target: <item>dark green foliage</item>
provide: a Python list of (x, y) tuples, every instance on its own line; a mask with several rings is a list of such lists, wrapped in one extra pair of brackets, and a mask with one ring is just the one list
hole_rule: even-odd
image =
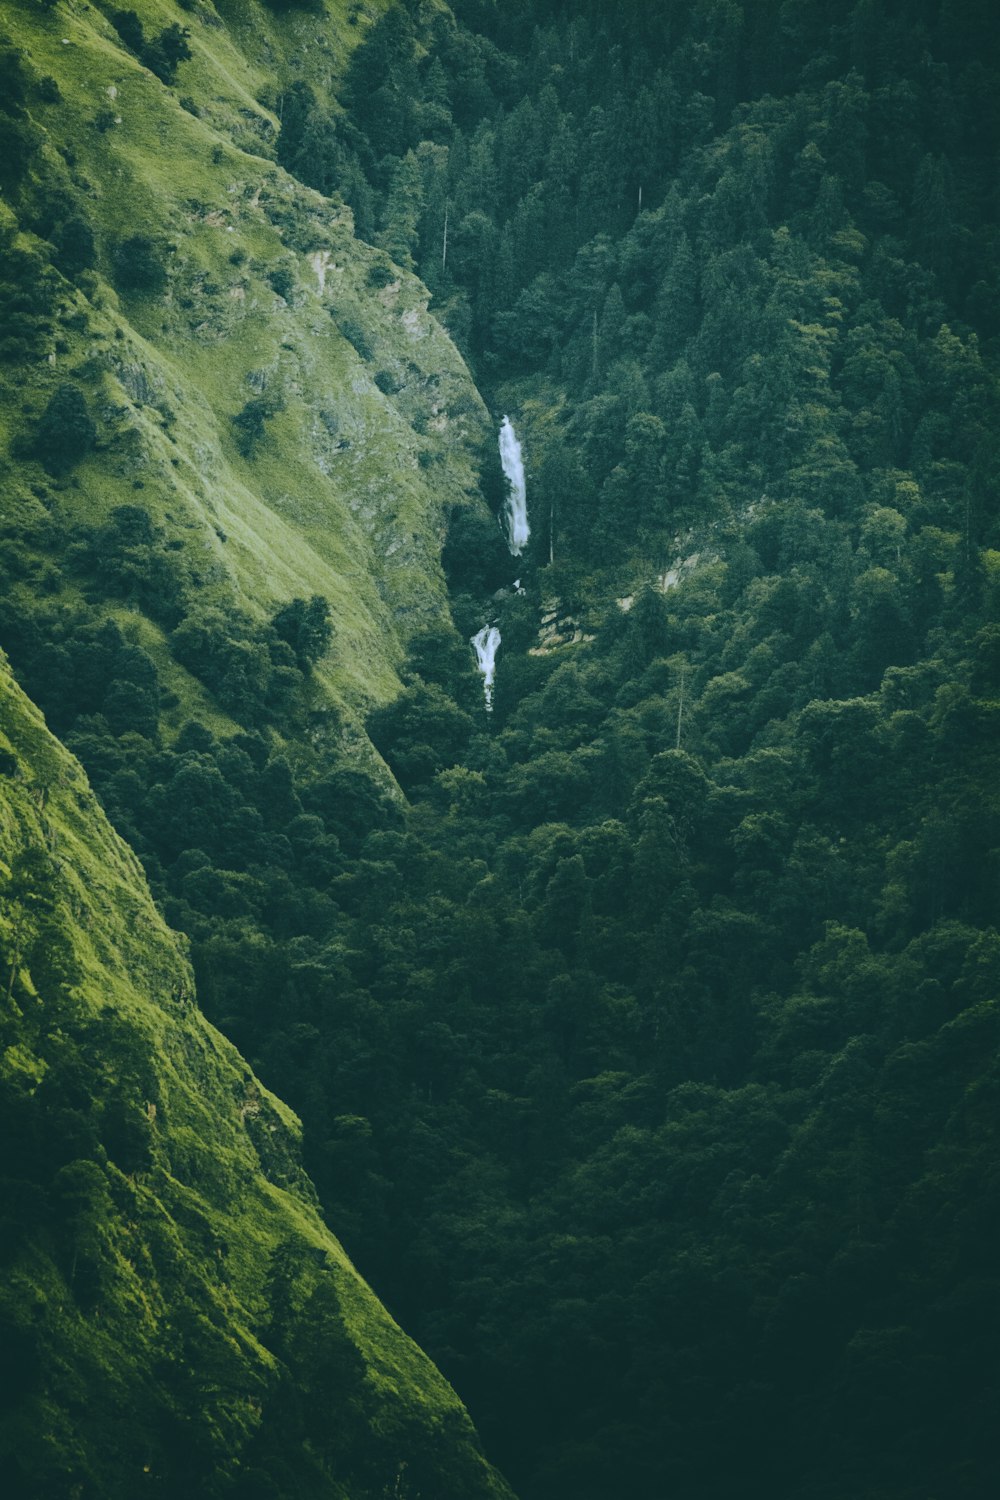
[(428, 781), (440, 771), (462, 760), (473, 728), (472, 720), (456, 706), (444, 691), (434, 683), (425, 683), (418, 679), (393, 705), (376, 711), (368, 720), (368, 729), (374, 744), (387, 759), (401, 785), (408, 790)]
[(58, 278), (37, 252), (11, 243), (0, 244), (0, 360), (12, 363), (23, 363), (38, 357), (44, 349), (53, 326), (54, 303)]
[(169, 85), (173, 83), (180, 63), (191, 58), (192, 54), (189, 44), (190, 30), (172, 22), (158, 34), (141, 52), (141, 61), (163, 82)]
[(187, 616), (171, 635), (171, 648), (179, 661), (204, 681), (227, 711), (248, 723), (258, 722), (270, 713), (280, 713), (301, 681), (293, 652), (273, 631), (261, 632), (246, 618), (232, 612), (225, 616), (219, 610), (205, 610)]
[(0, 188), (8, 194), (16, 191), (23, 182), (42, 138), (42, 133), (32, 122), (25, 107), (28, 89), (24, 53), (7, 45), (0, 45)]
[[(298, 1158), (298, 1132), (231, 1047), (192, 1008), (190, 975), (119, 841), (113, 838), (78, 770), (6, 677), (0, 731), (25, 766), (25, 781), (6, 796), (0, 876), (0, 945), (4, 976), (0, 1127), (11, 1150), (0, 1186), (0, 1438), (5, 1494), (31, 1498), (69, 1488), (124, 1500), (145, 1482), (167, 1495), (293, 1494), (316, 1500), (340, 1486), (360, 1500), (382, 1500), (406, 1466), (419, 1475), (422, 1493), (463, 1500), (509, 1493), (481, 1459), (470, 1423), (435, 1371), (401, 1335), (351, 1269), (322, 1224)], [(385, 1385), (370, 1378), (381, 1368), (392, 1372)]]
[(144, 33), (141, 21), (137, 13), (131, 10), (116, 10), (111, 12), (109, 17), (119, 36), (126, 47), (137, 55), (141, 52), (145, 42)]
[(39, 135), (26, 119), (0, 113), (0, 185), (6, 193), (17, 188), (23, 180), (40, 139)]
[(167, 25), (142, 53), (142, 61), (162, 83), (172, 84), (180, 62), (185, 63), (192, 53), (187, 42), (190, 32), (186, 26), (179, 26), (175, 22)]
[(141, 507), (128, 505), (115, 507), (107, 524), (101, 527), (80, 531), (67, 552), (67, 565), (86, 576), (97, 597), (124, 599), (140, 607), (153, 618), (170, 627), (177, 625), (184, 612), (184, 574), (175, 554), (167, 549), (163, 532), (154, 526), (147, 512)]
[(278, 160), (291, 170), (295, 167), (305, 144), (311, 118), (317, 106), (315, 93), (308, 84), (301, 80), (295, 82), (279, 101), (279, 111), (281, 122), (281, 132), (278, 145)]
[(87, 220), (81, 217), (70, 217), (53, 232), (52, 242), (55, 248), (55, 263), (63, 274), (75, 278), (80, 272), (90, 268), (95, 264), (96, 250), (93, 231)]
[(167, 268), (167, 248), (164, 242), (152, 236), (140, 233), (126, 237), (113, 247), (112, 258), (116, 282), (122, 290), (144, 293), (152, 293), (162, 290), (166, 282)]
[(124, 45), (166, 85), (173, 84), (180, 62), (191, 59), (192, 53), (189, 44), (190, 30), (173, 22), (153, 38), (146, 40), (141, 20), (134, 10), (116, 10), (111, 12), (110, 19)]
[(268, 273), (268, 281), (275, 293), (285, 299), (289, 299), (295, 287), (295, 277), (293, 268), (287, 265), (283, 265), (275, 268)]
[(373, 357), (374, 351), (367, 333), (357, 320), (349, 316), (337, 316), (337, 322), (341, 333), (351, 344), (362, 359), (369, 362)]
[(466, 593), (481, 597), (490, 594), (507, 582), (510, 568), (509, 554), (497, 523), (485, 517), (480, 509), (467, 506), (457, 506), (450, 513), (442, 560), (451, 589), (457, 594)]
[(57, 387), (37, 424), (32, 440), (32, 450), (48, 472), (54, 475), (64, 474), (91, 451), (96, 441), (97, 431), (89, 412), (86, 400), (80, 388), (71, 382), (63, 382)]
[(282, 401), (278, 396), (262, 395), (250, 398), (232, 420), (236, 433), (236, 441), (242, 455), (246, 458), (251, 458), (265, 435), (267, 421), (282, 409)]
[[(312, 1166), (323, 1191), (356, 1226), (352, 1243), (476, 1405), (485, 1433), (529, 1497), (901, 1494), (924, 1487), (974, 1497), (989, 1464), (977, 1391), (995, 1391), (995, 1362), (975, 1334), (935, 1331), (936, 1305), (995, 1307), (973, 1242), (948, 1217), (939, 1163), (955, 1149), (971, 1198), (976, 1145), (958, 1146), (967, 1094), (995, 1089), (995, 1042), (984, 1044), (963, 1085), (945, 1058), (979, 1027), (966, 956), (985, 936), (996, 891), (996, 811), (985, 764), (993, 674), (975, 546), (999, 540), (984, 520), (996, 360), (986, 302), (967, 288), (996, 266), (993, 217), (979, 186), (998, 134), (971, 104), (932, 85), (920, 59), (962, 72), (956, 17), (886, 6), (790, 8), (485, 6), (465, 3), (451, 20), (393, 6), (351, 60), (349, 112), (325, 166), (315, 99), (288, 115), (288, 164), (315, 182), (364, 173), (380, 245), (424, 276), (480, 372), (539, 419), (530, 441), (529, 494), (537, 586), (502, 605), (503, 648), (490, 738), (468, 727), (463, 672), (444, 641), (415, 644), (406, 691), (369, 728), (415, 805), (404, 832), (372, 833), (335, 888), (347, 927), (297, 965), (265, 1055), (309, 1118)], [(444, 559), (463, 633), (475, 630), (512, 574), (501, 539), (472, 509), (452, 513)], [(596, 641), (537, 657), (538, 600), (558, 594)], [(334, 1108), (374, 1121), (352, 1161), (331, 1117)], [(325, 1063), (288, 1044), (292, 1014), (317, 1050), (336, 1032)], [(324, 992), (345, 1008), (342, 1028), (322, 1019)], [(701, 551), (702, 567), (686, 579), (673, 559)], [(319, 156), (295, 156), (308, 120)], [(934, 1245), (907, 1230), (928, 1212)]]
[(0, 97), (3, 101), (3, 112), (12, 116), (20, 111), (25, 104), (28, 90), (28, 83), (25, 67), (26, 58), (20, 50), (5, 44), (0, 49)]
[(333, 115), (320, 106), (311, 87), (300, 79), (278, 98), (278, 111), (282, 126), (277, 147), (278, 160), (307, 184), (325, 193), (337, 193), (348, 201), (354, 211), (358, 232), (370, 238), (374, 233), (373, 196), (357, 160), (354, 149), (356, 133), (342, 114)]
[(159, 687), (155, 665), (144, 650), (127, 642), (114, 622), (71, 611), (25, 613), (14, 601), (6, 601), (0, 610), (0, 636), (6, 649), (17, 658), (22, 673), (40, 702), (44, 703), (51, 725), (65, 734), (79, 718), (102, 715), (115, 734), (132, 733), (155, 735), (159, 716)]

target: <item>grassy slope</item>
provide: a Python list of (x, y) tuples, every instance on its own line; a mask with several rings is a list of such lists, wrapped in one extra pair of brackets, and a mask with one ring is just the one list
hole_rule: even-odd
[[(31, 1170), (32, 1130), (23, 1128), (22, 1157), (4, 1168), (11, 1175), (33, 1175), (49, 1206), (17, 1255), (0, 1310), (18, 1348), (26, 1339), (34, 1351), (14, 1380), (15, 1404), (0, 1423), (5, 1472), (20, 1473), (27, 1493), (131, 1494), (171, 1473), (171, 1444), (212, 1455), (197, 1492), (208, 1494), (256, 1437), (258, 1448), (277, 1445), (278, 1345), (296, 1387), (308, 1391), (318, 1365), (332, 1359), (339, 1373), (320, 1397), (329, 1427), (348, 1422), (350, 1446), (330, 1460), (322, 1431), (307, 1434), (333, 1495), (381, 1493), (417, 1449), (438, 1495), (506, 1495), (477, 1452), (472, 1428), (446, 1383), (375, 1300), (319, 1218), (311, 1186), (298, 1165), (298, 1121), (255, 1080), (244, 1061), (192, 1005), (192, 978), (178, 939), (157, 916), (136, 858), (109, 827), (79, 767), (51, 736), (0, 660), (0, 754), (5, 771), (0, 802), (0, 939), (6, 988), (15, 927), (26, 902), (12, 899), (10, 872), (25, 851), (47, 851), (52, 863), (27, 902), (52, 905), (43, 951), (16, 965), (12, 1002), (2, 1018), (1, 1090), (30, 1126), (39, 1108), (49, 1167)], [(58, 1104), (73, 1102), (73, 1057), (83, 1069), (90, 1117), (102, 1141), (79, 1162), (46, 1179), (60, 1132), (41, 1102), (46, 1074), (55, 1079)], [(279, 1341), (272, 1256), (291, 1240), (298, 1248), (282, 1294), (292, 1307)], [(314, 1493), (305, 1452), (292, 1445), (283, 1457), (301, 1495)], [(337, 1309), (325, 1344), (316, 1338), (319, 1304)], [(54, 952), (65, 953), (61, 973), (53, 978)]]
[[(396, 690), (395, 669), (409, 630), (442, 612), (444, 593), (438, 558), (443, 506), (475, 492), (469, 442), (481, 434), (486, 415), (463, 362), (427, 309), (427, 292), (415, 278), (400, 272), (385, 288), (369, 284), (369, 270), (386, 257), (355, 240), (349, 210), (298, 185), (271, 161), (277, 121), (258, 101), (304, 70), (320, 90), (334, 79), (377, 4), (348, 21), (348, 6), (278, 19), (257, 4), (229, 7), (226, 22), (208, 5), (137, 4), (148, 37), (173, 21), (190, 27), (193, 59), (181, 65), (175, 89), (166, 88), (122, 47), (110, 24), (88, 4), (61, 4), (47, 16), (30, 0), (5, 6), (1, 29), (29, 58), (37, 76), (55, 77), (62, 98), (30, 107), (50, 157), (71, 142), (70, 176), (95, 224), (101, 254), (97, 275), (66, 291), (55, 345), (0, 399), (0, 445), (27, 429), (59, 380), (79, 380), (100, 423), (100, 450), (78, 467), (61, 500), (70, 517), (98, 521), (116, 505), (141, 502), (199, 564), (202, 602), (237, 603), (257, 615), (294, 595), (323, 594), (331, 605), (338, 640), (317, 675), (348, 717)], [(109, 284), (115, 240), (130, 232), (164, 236), (173, 247), (163, 294), (118, 296)], [(239, 453), (231, 418), (260, 391), (284, 403), (250, 461)], [(45, 477), (28, 463), (8, 474), (8, 517), (38, 507), (29, 487)], [(287, 300), (276, 294), (267, 278), (280, 267), (291, 272), (295, 285)], [(361, 329), (371, 353), (364, 359), (340, 329), (349, 322)], [(387, 397), (373, 379), (382, 370), (398, 389)], [(195, 100), (198, 117), (181, 107), (179, 98)]]
[[(444, 1381), (377, 1303), (322, 1222), (298, 1159), (298, 1124), (197, 1011), (181, 943), (158, 919), (136, 860), (107, 825), (81, 773), (13, 683), (4, 663), (0, 688), (0, 950), (13, 980), (0, 1057), (0, 1095), (25, 1151), (8, 1169), (32, 1209), (0, 1246), (11, 1270), (0, 1303), (3, 1470), (28, 1494), (224, 1493), (238, 1464), (269, 1476), (252, 1494), (483, 1496), (508, 1493), (481, 1458), (467, 1416)], [(4, 518), (31, 523), (58, 491), (61, 514), (96, 525), (117, 505), (140, 502), (182, 547), (199, 574), (199, 600), (263, 614), (290, 596), (321, 592), (332, 606), (337, 641), (318, 671), (317, 695), (342, 707), (349, 730), (364, 706), (395, 691), (395, 668), (410, 628), (444, 609), (438, 556), (443, 505), (475, 490), (469, 448), (486, 416), (460, 357), (426, 311), (426, 291), (409, 275), (373, 287), (368, 272), (385, 258), (355, 241), (347, 210), (298, 186), (271, 161), (275, 122), (256, 100), (303, 61), (318, 87), (332, 81), (367, 17), (350, 26), (346, 9), (278, 21), (256, 5), (231, 7), (225, 25), (208, 5), (192, 10), (138, 3), (148, 36), (173, 20), (191, 27), (194, 55), (170, 91), (126, 53), (102, 15), (88, 4), (6, 4), (0, 28), (27, 55), (33, 75), (57, 80), (59, 100), (30, 105), (50, 167), (77, 193), (98, 233), (98, 271), (62, 288), (59, 323), (46, 355), (0, 390), (0, 449), (28, 429), (61, 379), (83, 388), (99, 427), (99, 448), (60, 484), (30, 461), (3, 463)], [(163, 294), (118, 296), (110, 278), (114, 240), (133, 231), (165, 236), (174, 246)], [(220, 720), (198, 684), (170, 661), (157, 625), (118, 606), (112, 612), (157, 658), (184, 714)], [(283, 403), (251, 461), (239, 453), (231, 417), (261, 389)], [(43, 942), (14, 962), (18, 922), (36, 898), (52, 906)], [(14, 899), (19, 860), (47, 850), (45, 889)], [(287, 299), (273, 291), (268, 276), (280, 266), (295, 280)], [(352, 320), (371, 350), (362, 358), (340, 329)], [(398, 390), (386, 397), (372, 378), (381, 370)]]

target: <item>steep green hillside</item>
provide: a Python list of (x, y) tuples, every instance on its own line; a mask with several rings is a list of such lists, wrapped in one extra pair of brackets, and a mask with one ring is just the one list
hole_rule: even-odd
[[(0, 53), (0, 303), (6, 388), (0, 638), (22, 685), (84, 768), (112, 823), (138, 856), (166, 921), (188, 937), (200, 1006), (303, 1119), (303, 1158), (324, 1210), (364, 1275), (462, 1393), (486, 1445), (528, 1500), (983, 1500), (994, 1493), (1000, 1289), (996, 1273), (1000, 815), (995, 769), (1000, 678), (1000, 73), (994, 0), (390, 0), (375, 7), (184, 4), (126, 12), (9, 8), (13, 50)], [(437, 313), (525, 444), (531, 541), (515, 567), (475, 490), (501, 505), (493, 435)], [(267, 1345), (290, 1369), (281, 1421), (310, 1405), (310, 1359), (285, 1322), (282, 1250), (268, 1273)], [(487, 717), (467, 638), (490, 619), (502, 634), (493, 712)], [(85, 1300), (101, 1283), (84, 1242), (65, 1272)], [(22, 1011), (43, 979), (41, 942), (11, 991)], [(187, 1400), (189, 1360), (177, 1359), (153, 1406)], [(301, 1492), (262, 1438), (280, 1496)], [(80, 1075), (105, 1100), (97, 1044)], [(89, 1116), (89, 1093), (64, 1083), (65, 1108)]]
[(509, 1493), (481, 1459), (470, 1422), (448, 1386), (376, 1301), (320, 1218), (314, 1191), (299, 1165), (299, 1125), (198, 1011), (182, 940), (166, 928), (151, 903), (137, 860), (109, 827), (83, 775), (12, 681), (4, 662), (0, 702), (0, 942), (3, 994), (0, 1106), (8, 1152), (3, 1169), (0, 1458), (7, 1494), (133, 1497), (138, 1495), (319, 1496), (501, 1497)]
[[(260, 6), (241, 6), (223, 20), (211, 6), (140, 5), (139, 34), (87, 4), (41, 8), (27, 1), (4, 12), (7, 157), (0, 268), (10, 335), (2, 352), (17, 374), (0, 401), (0, 442), (21, 457), (7, 475), (4, 525), (30, 537), (48, 512), (61, 530), (102, 525), (122, 504), (144, 508), (173, 556), (172, 599), (159, 598), (161, 626), (211, 604), (259, 619), (294, 596), (320, 595), (330, 603), (336, 645), (318, 666), (319, 697), (352, 712), (390, 693), (403, 644), (416, 625), (441, 619), (445, 601), (439, 556), (444, 508), (476, 494), (469, 445), (481, 437), (486, 414), (461, 360), (426, 308), (427, 294), (415, 279), (354, 238), (350, 210), (294, 182), (273, 160), (279, 122), (262, 98), (281, 108), (275, 80), (303, 52), (318, 86), (343, 64), (349, 44), (365, 31), (366, 12), (337, 6), (332, 15), (277, 18)], [(96, 431), (76, 444), (65, 411), (38, 427), (55, 393), (70, 387)], [(165, 66), (149, 43), (183, 24), (189, 57)], [(172, 672), (183, 706), (199, 702), (196, 689), (152, 640), (153, 655)], [(134, 54), (173, 79), (171, 88)], [(62, 581), (63, 598), (80, 585)]]

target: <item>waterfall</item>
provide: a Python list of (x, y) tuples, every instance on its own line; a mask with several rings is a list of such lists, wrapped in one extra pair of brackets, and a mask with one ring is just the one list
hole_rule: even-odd
[[(499, 434), (499, 448), (502, 467), (508, 486), (505, 521), (508, 549), (513, 556), (519, 556), (528, 542), (530, 532), (527, 518), (525, 478), (521, 447), (509, 418), (504, 415)], [(493, 687), (495, 676), (496, 655), (501, 643), (501, 634), (497, 626), (487, 623), (470, 640), (476, 654), (478, 668), (483, 676), (486, 713), (492, 712)], [(513, 586), (516, 593), (524, 593), (519, 578)]]
[(501, 642), (501, 636), (498, 627), (487, 624), (470, 640), (476, 652), (478, 668), (483, 675), (485, 706), (487, 712), (492, 712), (492, 699), (496, 654)]
[(521, 448), (509, 418), (504, 416), (499, 436), (499, 445), (502, 468), (508, 482), (508, 494), (506, 511), (508, 548), (513, 556), (519, 556), (526, 545), (530, 534), (527, 517), (525, 476)]

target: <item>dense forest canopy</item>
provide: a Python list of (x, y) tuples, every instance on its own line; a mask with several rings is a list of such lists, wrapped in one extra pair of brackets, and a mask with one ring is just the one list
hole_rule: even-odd
[[(363, 1273), (466, 1400), (491, 1456), (525, 1500), (712, 1500), (739, 1493), (776, 1500), (981, 1500), (996, 1482), (998, 1147), (1000, 588), (998, 357), (1000, 353), (1000, 26), (989, 0), (586, 3), (409, 0), (384, 7), (354, 52), (334, 96), (290, 67), (275, 82), (276, 160), (305, 185), (349, 203), (359, 234), (385, 254), (370, 280), (374, 300), (401, 268), (418, 272), (499, 422), (510, 413), (525, 444), (532, 543), (515, 562), (484, 506), (453, 505), (443, 551), (452, 618), (411, 632), (399, 696), (371, 709), (366, 730), (392, 778), (314, 746), (309, 712), (312, 677), (332, 638), (323, 598), (303, 594), (264, 620), (199, 607), (197, 571), (137, 500), (95, 527), (61, 525), (58, 504), (8, 540), (0, 643), (142, 861), (169, 924), (190, 935), (201, 1006), (304, 1119), (306, 1161), (327, 1214)], [(86, 277), (97, 253), (82, 204), (61, 220), (46, 199), (20, 61), (7, 54), (5, 188), (34, 238), (4, 241), (1, 293), (11, 309), (8, 366), (38, 358), (61, 280)], [(100, 439), (84, 389), (59, 383), (15, 456), (62, 484)], [(115, 619), (124, 606), (150, 619), (231, 723), (165, 729), (163, 667)], [(487, 716), (469, 639), (488, 620), (502, 633), (492, 714)], [(124, 241), (117, 273), (155, 297), (166, 248)], [(262, 398), (236, 418), (248, 458), (281, 413)], [(481, 496), (499, 516), (505, 486), (492, 437), (479, 454)]]

